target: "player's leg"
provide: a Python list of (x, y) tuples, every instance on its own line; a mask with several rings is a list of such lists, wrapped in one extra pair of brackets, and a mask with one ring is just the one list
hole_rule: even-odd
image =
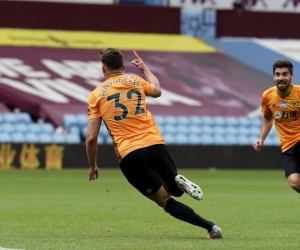
[(182, 175), (179, 175), (177, 171), (176, 166), (167, 149), (164, 145), (156, 145), (149, 147), (149, 149), (153, 160), (151, 163), (156, 170), (157, 170), (161, 177), (164, 182), (166, 182), (165, 187), (167, 186), (167, 190), (171, 193), (172, 196), (179, 197), (185, 192), (195, 199), (200, 200), (203, 198), (203, 192), (201, 188), (196, 184), (192, 182)]
[[(149, 197), (159, 205), (165, 209), (169, 214), (178, 219), (197, 226), (207, 229), (209, 233), (209, 238), (222, 238), (222, 230), (214, 224), (214, 223), (203, 218), (194, 212), (195, 211), (186, 205), (181, 203), (170, 197), (170, 193), (173, 196), (180, 197), (184, 193), (183, 189), (176, 182), (176, 178), (179, 176), (185, 178), (185, 183), (189, 182), (190, 184), (185, 186), (185, 190), (190, 190), (189, 185), (197, 185), (189, 181), (184, 177), (177, 174), (177, 170), (175, 165), (167, 150), (164, 145), (155, 145), (148, 148), (151, 155), (151, 163), (155, 168), (163, 180), (163, 186), (153, 196)], [(192, 194), (191, 196), (195, 198)]]
[(209, 234), (208, 238), (222, 238), (222, 230), (214, 224), (214, 223), (203, 218), (199, 215), (190, 207), (173, 199), (165, 189), (162, 185), (159, 190), (154, 194), (147, 197), (157, 203), (161, 207), (168, 213), (175, 218), (188, 223), (196, 226), (201, 227), (207, 230)]
[(290, 149), (283, 153), (282, 152), (282, 156), (281, 160), (283, 168), (285, 171), (285, 175), (291, 188), (292, 188), (299, 193), (300, 193), (300, 158), (299, 143), (298, 143)]

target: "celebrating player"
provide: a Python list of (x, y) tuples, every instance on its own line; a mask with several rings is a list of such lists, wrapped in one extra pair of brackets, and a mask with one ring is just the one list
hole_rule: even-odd
[(293, 66), (291, 62), (284, 60), (278, 60), (273, 65), (273, 79), (276, 86), (270, 88), (263, 93), (262, 98), (262, 106), (261, 110), (264, 115), (262, 125), (260, 139), (253, 144), (254, 149), (258, 152), (260, 151), (267, 136), (272, 127), (274, 119), (277, 132), (280, 138), (281, 149), (282, 149), (281, 161), (282, 166), (285, 171), (285, 175), (291, 187), (300, 194), (300, 121), (299, 117), (300, 113), (300, 86), (292, 84), (293, 74)]
[(147, 80), (134, 76), (127, 76), (123, 75), (124, 68), (123, 59), (123, 55), (118, 49), (108, 48), (100, 52), (100, 57), (102, 64), (102, 70), (106, 80), (95, 89), (90, 95), (88, 101), (88, 115), (89, 119), (86, 140), (86, 146), (89, 164), (89, 179), (93, 180), (98, 178), (98, 170), (96, 162), (96, 157), (98, 148), (97, 141), (99, 131), (102, 120), (103, 120), (113, 141), (115, 151), (120, 163), (120, 169), (131, 185), (144, 195), (156, 203), (172, 216), (178, 219), (186, 222), (206, 229), (209, 233), (208, 238), (222, 238), (222, 230), (212, 222), (204, 219), (197, 214), (189, 207), (175, 200), (170, 196), (180, 197), (185, 192), (195, 199), (200, 200), (204, 197), (201, 188), (183, 176), (177, 174), (177, 169), (164, 144), (164, 140), (151, 114), (146, 108), (145, 96), (150, 96), (155, 98), (161, 96), (161, 90), (159, 82), (135, 51), (135, 58), (131, 63), (143, 72)]

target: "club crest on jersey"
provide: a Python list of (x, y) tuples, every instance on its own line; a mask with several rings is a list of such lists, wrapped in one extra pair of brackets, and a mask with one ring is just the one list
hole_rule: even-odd
[(274, 115), (276, 119), (280, 119), (281, 117), (281, 113), (279, 111), (275, 111), (274, 114)]
[(280, 106), (282, 109), (286, 108), (287, 105), (286, 102), (280, 102)]
[(292, 101), (291, 104), (292, 107), (297, 107), (298, 106), (298, 102), (294, 101)]

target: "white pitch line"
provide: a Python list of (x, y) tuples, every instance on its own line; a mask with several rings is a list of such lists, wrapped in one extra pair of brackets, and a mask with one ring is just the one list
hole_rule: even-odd
[(20, 249), (6, 248), (0, 247), (0, 250), (26, 250), (24, 249)]

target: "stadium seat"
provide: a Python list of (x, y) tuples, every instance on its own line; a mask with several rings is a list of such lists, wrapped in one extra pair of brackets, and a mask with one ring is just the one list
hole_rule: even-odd
[(4, 119), (3, 114), (0, 114), (0, 124), (3, 123), (4, 123)]
[(177, 117), (178, 123), (179, 125), (183, 125), (186, 126), (190, 124), (190, 119), (188, 117), (184, 116), (179, 116)]
[(52, 141), (55, 143), (65, 143), (66, 141), (66, 136), (61, 134), (56, 134), (52, 135)]
[[(86, 138), (87, 130), (87, 126), (83, 127), (81, 130), (81, 134), (83, 138)], [(102, 132), (100, 128), (100, 134)]]
[(42, 143), (53, 143), (52, 136), (48, 134), (40, 134), (38, 138), (39, 138), (39, 142)]
[(196, 125), (193, 125), (187, 128), (190, 134), (199, 135), (202, 133), (201, 127)]
[(87, 114), (79, 114), (77, 117), (77, 121), (80, 127), (82, 127), (87, 126), (88, 122), (88, 118)]
[(250, 126), (251, 122), (249, 118), (245, 117), (239, 117), (238, 120), (239, 126), (246, 127)]
[(173, 134), (168, 134), (170, 133), (164, 135), (164, 137), (165, 143), (171, 145), (176, 144), (176, 140)]
[(262, 121), (262, 119), (260, 118), (254, 118), (250, 120), (250, 122), (251, 126), (260, 127), (261, 127)]
[(1, 128), (1, 132), (7, 133), (11, 133), (15, 131), (15, 128), (13, 124), (9, 123), (6, 123), (2, 124)]
[(197, 145), (201, 144), (201, 136), (196, 134), (190, 134), (188, 137), (188, 143), (192, 145)]
[(217, 116), (215, 117), (213, 117), (214, 123), (216, 126), (222, 126), (226, 125), (226, 122), (225, 117)]
[(214, 143), (213, 137), (209, 135), (208, 135), (205, 134), (201, 136), (201, 144), (204, 145), (213, 145)]
[(14, 127), (15, 131), (18, 132), (23, 133), (27, 133), (28, 131), (28, 125), (26, 124), (21, 123), (19, 124), (15, 124)]
[(28, 132), (37, 133), (35, 134), (41, 133), (41, 126), (40, 124), (32, 123), (33, 124), (28, 124)]
[(26, 133), (25, 136), (26, 142), (29, 143), (38, 143), (39, 141), (38, 135), (34, 133)]
[(171, 125), (169, 124), (165, 126), (165, 133), (172, 134), (176, 134), (177, 132), (176, 126), (175, 125)]
[(214, 133), (214, 128), (213, 127), (208, 125), (205, 125), (201, 127), (201, 133), (206, 134), (208, 134), (209, 135)]
[(17, 143), (26, 142), (26, 138), (23, 133), (13, 133), (11, 136), (12, 143), (13, 142)]
[(213, 128), (214, 132), (212, 132), (216, 135), (222, 135), (226, 134), (226, 127), (224, 126), (218, 125)]
[(16, 123), (17, 119), (16, 118), (16, 114), (12, 113), (5, 113), (4, 115), (3, 113), (4, 123)]
[(202, 117), (203, 125), (206, 125), (211, 126), (215, 125), (215, 122), (213, 118), (208, 116), (204, 116)]
[(250, 138), (245, 135), (242, 135), (237, 137), (237, 141), (239, 145), (250, 145), (254, 142), (251, 140), (250, 139)]
[(238, 127), (234, 127), (230, 125), (231, 126), (225, 127), (224, 131), (225, 129), (225, 134), (229, 135), (230, 136), (238, 134), (239, 127), (238, 129)]
[(222, 145), (226, 144), (226, 140), (224, 136), (219, 135), (215, 135), (213, 138), (214, 144), (217, 145)]
[(182, 145), (183, 144), (188, 144), (189, 142), (189, 141), (187, 136), (182, 134), (178, 134), (175, 136), (176, 144)]
[(164, 116), (159, 115), (155, 115), (154, 117), (155, 121), (158, 125), (164, 125), (165, 124), (165, 120)]
[(249, 134), (250, 134), (254, 136), (259, 137), (261, 131), (259, 127), (250, 127), (249, 130)]
[(105, 143), (108, 144), (113, 144), (113, 141), (110, 136), (107, 136), (105, 139)]
[(177, 133), (180, 134), (185, 135), (189, 133), (188, 127), (185, 125), (181, 125), (177, 126)]
[(231, 126), (234, 127), (239, 125), (239, 122), (237, 117), (229, 116), (227, 117), (225, 117), (226, 124), (227, 126)]
[(105, 141), (103, 137), (102, 136), (98, 136), (98, 145), (101, 144), (105, 144)]
[(77, 115), (73, 114), (66, 114), (65, 116), (64, 114), (63, 120), (63, 124), (66, 129), (68, 129), (73, 126), (77, 126), (79, 125), (77, 117)]
[(30, 117), (29, 113), (23, 112), (25, 113), (21, 113), (15, 114), (16, 119), (15, 123), (27, 123), (27, 124), (32, 122), (31, 115)]
[(9, 134), (7, 133), (0, 133), (0, 142), (5, 142), (3, 143), (7, 142), (11, 142), (11, 138)]
[[(79, 127), (72, 127), (69, 129), (69, 133), (72, 134), (76, 134), (80, 135), (80, 131)], [(85, 129), (84, 132), (86, 131)]]
[(50, 123), (43, 123), (45, 124), (41, 124), (40, 127), (40, 131), (43, 133), (53, 134), (54, 132), (54, 126)]
[(246, 136), (251, 134), (251, 131), (249, 130), (250, 129), (244, 126), (239, 126), (241, 127), (237, 127), (237, 135), (240, 136)]
[(81, 142), (80, 135), (78, 134), (67, 134), (65, 137), (65, 142), (68, 143), (72, 144), (76, 144)]
[(174, 116), (166, 116), (165, 119), (165, 124), (170, 125), (178, 125), (178, 121), (176, 117)]
[(190, 125), (197, 125), (198, 126), (203, 124), (203, 121), (201, 117), (195, 116), (190, 116), (189, 121), (190, 119)]
[(233, 135), (227, 135), (223, 138), (225, 139), (224, 145), (236, 145), (238, 144), (237, 137), (238, 136), (231, 134)]

